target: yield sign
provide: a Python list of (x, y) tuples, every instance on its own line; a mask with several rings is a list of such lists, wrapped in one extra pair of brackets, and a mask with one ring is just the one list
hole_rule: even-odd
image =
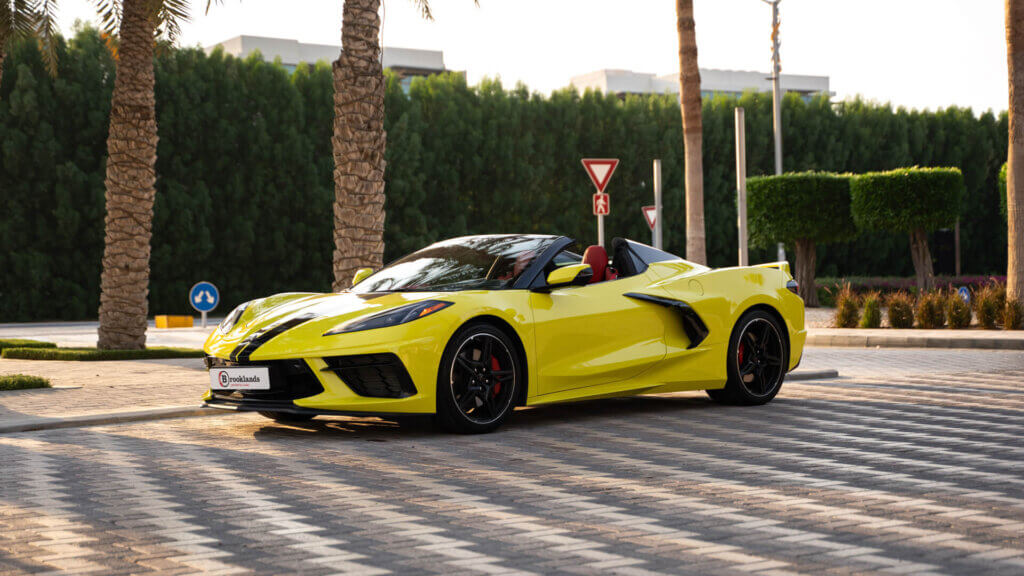
[(643, 206), (642, 209), (643, 214), (651, 230), (654, 230), (656, 225), (657, 219), (657, 206)]
[(619, 163), (619, 159), (582, 159), (582, 163), (596, 188), (598, 193), (603, 193), (607, 184)]

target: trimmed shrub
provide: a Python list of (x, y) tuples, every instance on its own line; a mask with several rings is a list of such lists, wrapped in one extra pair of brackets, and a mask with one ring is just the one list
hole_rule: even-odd
[(26, 339), (0, 339), (0, 351), (6, 348), (55, 348), (56, 344), (48, 342)]
[(1024, 329), (1024, 306), (1020, 301), (1012, 300), (1007, 300), (1004, 308), (1003, 317), (1003, 328), (1009, 330), (1015, 330)]
[(971, 307), (955, 292), (947, 293), (945, 309), (949, 328), (956, 329), (968, 328), (971, 323)]
[(837, 305), (835, 315), (835, 326), (839, 328), (853, 328), (857, 327), (859, 318), (858, 301), (856, 295), (847, 284), (838, 294), (836, 298)]
[(915, 167), (858, 175), (851, 180), (851, 207), (854, 220), (860, 228), (910, 233), (912, 254), (918, 289), (923, 291), (934, 287), (934, 272), (928, 244), (928, 232), (954, 223), (960, 214), (964, 183), (961, 171), (957, 168), (919, 168)]
[(945, 322), (945, 298), (942, 292), (936, 291), (922, 293), (917, 300), (915, 313), (919, 327), (925, 329), (932, 329), (944, 327)]
[(13, 374), (11, 375), (0, 375), (0, 391), (5, 391), (20, 390), (51, 387), (49, 380), (41, 377), (21, 374)]
[[(853, 276), (841, 278), (832, 278), (828, 277), (816, 279), (819, 300), (822, 306), (835, 307), (835, 294), (841, 289), (844, 284), (849, 283), (854, 292), (862, 295), (871, 291), (878, 291), (883, 298), (888, 295), (901, 290), (912, 293), (916, 293), (916, 279), (912, 277), (864, 277)], [(961, 287), (967, 287), (973, 291), (991, 283), (1005, 284), (1006, 280), (1005, 276), (936, 276), (936, 287), (954, 291)]]
[(849, 177), (823, 172), (805, 172), (773, 176), (755, 177), (748, 180), (748, 220), (751, 232), (750, 241), (753, 246), (768, 247), (777, 242), (791, 243), (796, 246), (795, 276), (799, 286), (799, 293), (807, 306), (816, 307), (818, 303), (814, 280), (816, 263), (816, 244), (848, 240), (856, 235), (856, 228), (851, 215)]
[(860, 323), (860, 328), (879, 328), (881, 325), (881, 316), (880, 301), (881, 297), (878, 292), (869, 292), (862, 297), (864, 311)]
[(900, 291), (893, 294), (888, 297), (888, 319), (891, 327), (901, 329), (912, 328), (914, 324), (914, 302), (913, 298), (909, 293)]
[(975, 315), (982, 328), (989, 329), (995, 329), (1003, 314), (1005, 305), (1005, 288), (993, 284), (989, 284), (976, 291), (973, 300)]
[(8, 348), (0, 352), (0, 357), (12, 359), (75, 361), (97, 361), (120, 360), (191, 358), (200, 358), (204, 356), (204, 352), (199, 349), (160, 347), (154, 347), (138, 350), (109, 350), (93, 348)]

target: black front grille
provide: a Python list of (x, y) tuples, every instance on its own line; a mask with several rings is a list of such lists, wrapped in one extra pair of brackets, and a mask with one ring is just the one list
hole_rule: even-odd
[(208, 368), (235, 367), (268, 367), (271, 385), (269, 390), (234, 391), (230, 390), (211, 390), (215, 397), (225, 399), (271, 401), (289, 401), (321, 394), (324, 390), (319, 380), (305, 361), (300, 359), (264, 361), (233, 361), (207, 356), (205, 360)]
[(352, 391), (361, 396), (387, 398), (402, 398), (414, 395), (417, 391), (408, 372), (398, 357), (391, 353), (328, 357), (324, 359), (328, 366), (322, 370), (335, 372)]

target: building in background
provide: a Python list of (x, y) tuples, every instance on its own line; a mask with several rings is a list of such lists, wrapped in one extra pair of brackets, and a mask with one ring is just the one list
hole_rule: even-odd
[[(646, 94), (679, 93), (678, 74), (659, 75), (614, 69), (604, 69), (589, 73), (572, 77), (569, 83), (581, 91), (588, 89), (625, 96), (627, 94)], [(700, 69), (702, 98), (718, 94), (738, 96), (748, 90), (763, 92), (771, 92), (770, 73), (712, 69)], [(806, 100), (820, 93), (831, 95), (829, 88), (829, 76), (817, 76), (781, 74), (781, 87), (784, 92), (791, 92), (799, 94)]]
[[(312, 65), (321, 60), (330, 63), (337, 60), (341, 49), (341, 45), (306, 44), (295, 40), (243, 35), (231, 38), (205, 48), (207, 54), (220, 46), (226, 53), (239, 58), (245, 58), (255, 52), (260, 52), (265, 60), (272, 62), (278, 59), (289, 72), (293, 72), (297, 66), (303, 63)], [(402, 81), (403, 88), (407, 90), (412, 77), (419, 76), (426, 76), (446, 71), (442, 52), (438, 51), (388, 47), (383, 47), (383, 66), (395, 72)]]

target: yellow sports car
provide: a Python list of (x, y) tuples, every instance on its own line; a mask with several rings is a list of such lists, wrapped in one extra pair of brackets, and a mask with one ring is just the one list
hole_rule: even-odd
[(704, 389), (716, 401), (739, 404), (764, 404), (777, 394), (787, 373), (799, 364), (805, 339), (804, 308), (786, 262), (747, 267), (711, 269), (640, 243), (619, 238), (613, 239), (611, 259), (600, 245), (581, 250), (567, 237), (542, 235), (478, 235), (441, 241), (398, 260), (379, 271), (359, 270), (350, 289), (339, 293), (284, 293), (241, 304), (230, 313), (204, 344), (212, 387), (203, 399), (209, 407), (255, 411), (279, 421), (306, 420), (322, 414), (434, 414), (445, 429), (467, 433), (492, 431), (510, 416), (515, 407), (593, 398)]

